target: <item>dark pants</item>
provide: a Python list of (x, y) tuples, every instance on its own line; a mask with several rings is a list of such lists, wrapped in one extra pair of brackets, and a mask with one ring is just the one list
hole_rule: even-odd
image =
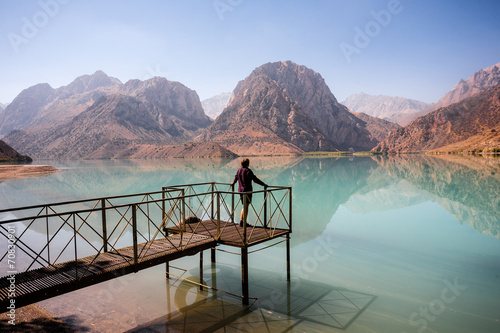
[(252, 194), (250, 193), (251, 194), (240, 193), (240, 196), (242, 204), (244, 203), (244, 199), (245, 195), (247, 198), (246, 201), (247, 199), (247, 204), (250, 204), (252, 199)]

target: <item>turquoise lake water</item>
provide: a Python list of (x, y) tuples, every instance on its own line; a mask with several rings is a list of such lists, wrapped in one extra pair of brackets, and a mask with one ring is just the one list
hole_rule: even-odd
[[(500, 164), (497, 159), (467, 158), (440, 158), (415, 155), (397, 158), (369, 157), (335, 158), (252, 158), (250, 167), (266, 184), (293, 186), (293, 232), (291, 238), (291, 284), (286, 283), (285, 243), (249, 254), (251, 307), (242, 307), (240, 299), (230, 294), (241, 295), (240, 256), (218, 251), (216, 265), (211, 265), (208, 251), (204, 259), (204, 282), (220, 291), (199, 292), (191, 285), (176, 279), (165, 280), (165, 264), (41, 302), (42, 306), (82, 331), (99, 332), (197, 332), (398, 332), (500, 332)], [(61, 171), (49, 176), (0, 182), (0, 206), (6, 208), (72, 200), (160, 190), (165, 185), (205, 182), (231, 182), (240, 160), (206, 159), (169, 159), (165, 160), (122, 160), (49, 162)], [(172, 273), (187, 278), (199, 275), (199, 255), (172, 261)], [(33, 234), (32, 242), (43, 241), (43, 237)]]

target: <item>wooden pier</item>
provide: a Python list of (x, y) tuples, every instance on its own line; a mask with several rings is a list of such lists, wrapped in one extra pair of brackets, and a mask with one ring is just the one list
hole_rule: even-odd
[[(0, 260), (0, 304), (5, 309), (12, 303), (19, 307), (66, 293), (163, 263), (167, 263), (167, 274), (170, 261), (189, 255), (200, 253), (200, 278), (202, 274), (203, 250), (211, 249), (211, 259), (215, 263), (215, 250), (218, 244), (241, 248), (242, 282), (242, 302), (248, 304), (248, 248), (276, 238), (286, 238), (287, 277), (290, 281), (290, 258), (289, 237), (292, 230), (292, 203), (291, 188), (272, 186), (260, 191), (252, 192), (254, 199), (252, 203), (246, 204), (245, 196), (241, 197), (229, 184), (206, 183), (170, 186), (163, 187), (161, 191), (56, 203), (0, 210), (0, 227), (1, 247), (6, 250)], [(242, 227), (233, 218), (243, 209), (250, 212)]]

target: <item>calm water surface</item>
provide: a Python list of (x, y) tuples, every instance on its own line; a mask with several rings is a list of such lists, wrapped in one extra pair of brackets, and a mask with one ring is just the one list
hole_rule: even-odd
[[(500, 164), (496, 159), (464, 158), (445, 159), (421, 156), (399, 158), (368, 157), (311, 159), (293, 158), (252, 158), (250, 167), (267, 184), (293, 186), (292, 282), (287, 285), (285, 278), (286, 264), (284, 243), (249, 254), (251, 307), (243, 307), (239, 299), (229, 294), (241, 294), (240, 256), (224, 252), (217, 252), (217, 265), (211, 266), (208, 251), (204, 262), (205, 283), (220, 290), (201, 293), (185, 282), (165, 279), (165, 266), (161, 265), (45, 301), (40, 304), (81, 331), (100, 332), (197, 332), (398, 332), (500, 332)], [(230, 183), (239, 164), (237, 160), (174, 159), (170, 160), (126, 160), (49, 162), (62, 171), (46, 177), (0, 182), (0, 206), (6, 208), (67, 200), (160, 190), (165, 185), (213, 181)], [(187, 278), (198, 276), (199, 255), (173, 261), (172, 273)]]

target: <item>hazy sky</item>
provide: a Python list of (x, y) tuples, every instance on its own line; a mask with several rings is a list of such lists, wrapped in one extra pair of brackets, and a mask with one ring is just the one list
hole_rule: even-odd
[(100, 70), (125, 82), (130, 79), (146, 79), (158, 75), (181, 83), (196, 91), (202, 100), (222, 92), (229, 92), (256, 67), (268, 62), (291, 60), (319, 72), (339, 101), (354, 93), (361, 92), (405, 97), (428, 102), (435, 102), (461, 79), (465, 79), (480, 69), (500, 62), (500, 1), (496, 0), (363, 0), (286, 1), (282, 0), (188, 0), (170, 1), (42, 0), (36, 1), (0, 0), (0, 103), (10, 103), (24, 88), (46, 81), (54, 88), (69, 84), (75, 77)]

